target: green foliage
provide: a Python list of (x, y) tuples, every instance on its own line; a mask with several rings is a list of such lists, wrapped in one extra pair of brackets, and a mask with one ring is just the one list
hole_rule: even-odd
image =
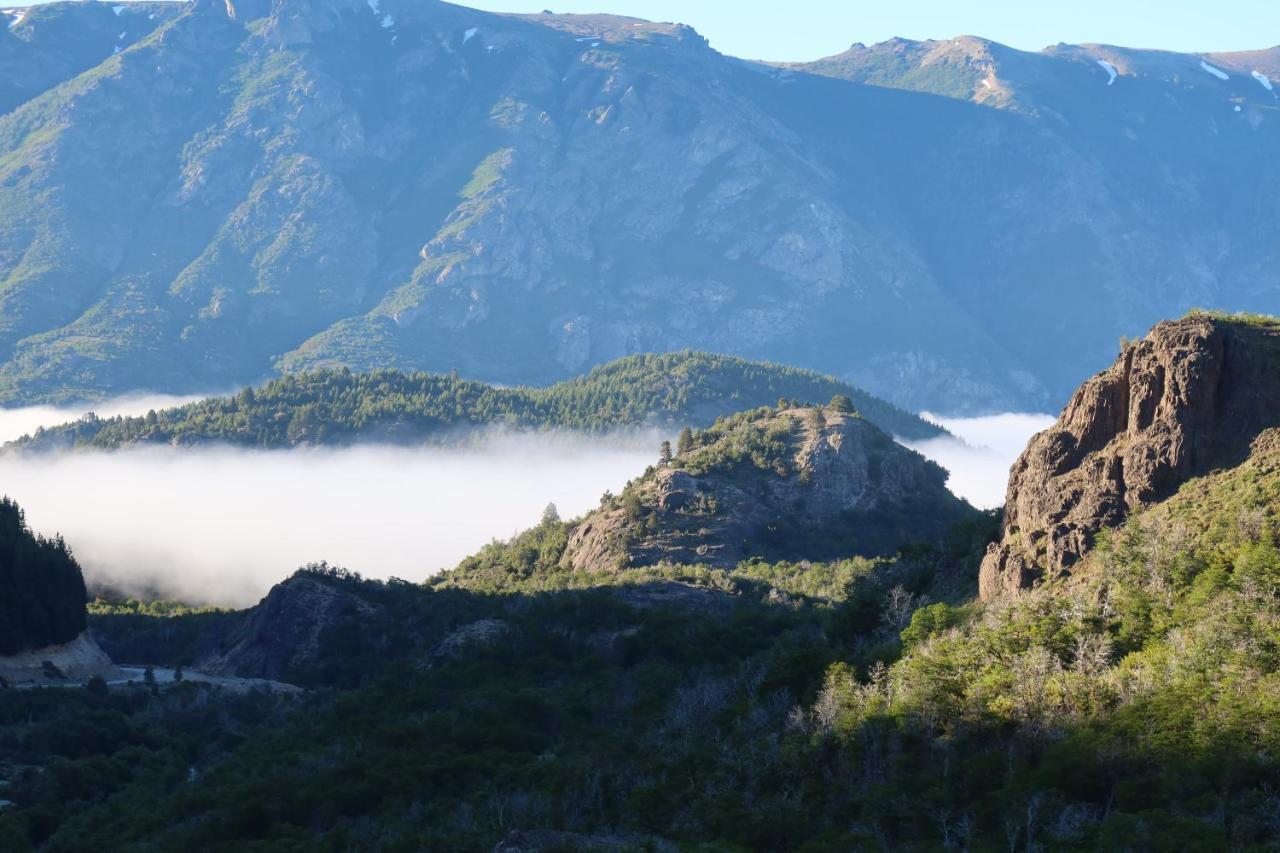
[(71, 424), (39, 431), (24, 444), (33, 448), (73, 447), (115, 448), (141, 442), (190, 444), (215, 442), (258, 447), (284, 447), (305, 444), (341, 444), (364, 440), (419, 442), (465, 440), (468, 428), (487, 425), (524, 429), (570, 429), (595, 433), (654, 425), (708, 425), (714, 418), (774, 400), (780, 393), (806, 400), (828, 396), (834, 391), (856, 400), (864, 415), (892, 434), (920, 438), (940, 434), (940, 429), (859, 390), (811, 372), (723, 356), (684, 352), (671, 354), (631, 356), (595, 369), (585, 376), (543, 388), (500, 388), (451, 376), (383, 370), (366, 373), (337, 370), (287, 376), (230, 397), (214, 398), (140, 417), (84, 418)]
[(9, 498), (0, 500), (0, 654), (12, 654), (22, 650), (68, 642), (82, 632), (86, 625), (86, 591), (80, 567), (61, 538), (51, 540), (36, 536), (28, 529), (22, 510)]
[(958, 625), (965, 621), (965, 611), (944, 602), (940, 602), (919, 608), (913, 613), (908, 627), (902, 631), (900, 636), (904, 649), (909, 650), (923, 643), (934, 636)]

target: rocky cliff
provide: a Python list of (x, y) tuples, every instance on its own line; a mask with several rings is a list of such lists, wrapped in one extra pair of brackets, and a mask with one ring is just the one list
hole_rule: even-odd
[(1011, 469), (1001, 541), (990, 547), (981, 567), (980, 589), (983, 599), (996, 598), (1067, 574), (1090, 548), (1100, 530), (1120, 525), (1133, 510), (1171, 496), (1187, 479), (1242, 461), (1259, 432), (1280, 423), (1280, 323), (1260, 318), (1225, 317), (1200, 314), (1155, 326), (1144, 340), (1128, 345), (1112, 367), (1087, 381), (1076, 393), (1054, 426), (1036, 436)]
[(656, 468), (579, 523), (572, 532), (560, 564), (575, 571), (600, 571), (665, 562), (730, 566), (755, 555), (775, 559), (813, 559), (888, 552), (905, 543), (937, 539), (954, 522), (969, 517), (974, 511), (947, 491), (945, 470), (902, 446), (860, 416), (826, 407), (751, 411), (693, 436), (692, 445), (668, 464)]

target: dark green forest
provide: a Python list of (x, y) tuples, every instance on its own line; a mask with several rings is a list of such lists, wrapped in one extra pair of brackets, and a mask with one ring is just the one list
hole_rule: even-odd
[(780, 398), (815, 403), (845, 394), (861, 414), (889, 433), (913, 440), (943, 434), (940, 428), (867, 393), (829, 377), (790, 367), (689, 351), (669, 354), (631, 356), (597, 368), (584, 376), (542, 388), (504, 388), (444, 375), (381, 370), (365, 373), (337, 370), (287, 376), (230, 397), (218, 397), (139, 417), (87, 418), (59, 427), (41, 430), (19, 445), (35, 449), (82, 447), (109, 449), (144, 442), (187, 444), (218, 443), (265, 448), (343, 444), (359, 441), (448, 442), (466, 441), (470, 427), (493, 426), (524, 430), (565, 429), (594, 433), (645, 427), (709, 426), (716, 418), (749, 408), (776, 403)]
[(0, 499), (0, 654), (12, 654), (22, 650), (68, 642), (81, 633), (86, 625), (85, 605), (86, 590), (81, 570), (62, 538), (48, 539), (34, 535), (27, 526), (23, 512), (15, 502), (6, 497)]

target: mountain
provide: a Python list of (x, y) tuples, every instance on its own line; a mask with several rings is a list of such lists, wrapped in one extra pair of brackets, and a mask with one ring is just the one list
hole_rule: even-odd
[(1157, 325), (1143, 340), (1128, 344), (1113, 367), (1083, 383), (1054, 426), (1036, 436), (1014, 465), (1010, 477), (1002, 541), (992, 547), (982, 565), (981, 586), (983, 597), (995, 598), (1070, 573), (1103, 530), (1120, 525), (1133, 512), (1169, 497), (1189, 480), (1220, 468), (1232, 468), (1247, 458), (1260, 433), (1280, 425), (1280, 324), (1270, 318), (1197, 315)]
[(862, 417), (829, 407), (754, 410), (719, 422), (710, 429), (690, 434), (678, 456), (629, 484), (624, 491), (575, 525), (559, 563), (562, 569), (589, 572), (669, 562), (730, 568), (753, 556), (773, 560), (831, 559), (856, 554), (868, 556), (892, 552), (906, 543), (941, 541), (952, 524), (973, 520), (977, 513), (946, 490), (946, 471), (896, 442)]
[[(1271, 86), (1276, 51), (1203, 57), (1086, 46), (1025, 54), (969, 38), (951, 46), (890, 43), (850, 59), (836, 80), (830, 64), (783, 69), (718, 55), (690, 28), (608, 16), (492, 15), (432, 0), (200, 0), (190, 4), (55, 4), (13, 11), (0, 40), (0, 66), (13, 69), (0, 122), (0, 366), (0, 399), (10, 403), (88, 398), (139, 388), (180, 391), (244, 385), (274, 374), (340, 366), (450, 372), (503, 384), (546, 384), (630, 353), (694, 348), (791, 363), (833, 375), (911, 408), (969, 412), (1057, 407), (1084, 373), (1103, 367), (1117, 339), (1193, 307), (1277, 311), (1277, 97)], [(985, 79), (1006, 96), (973, 102)], [(120, 8), (115, 44), (102, 34)]]
[(348, 371), (326, 371), (288, 376), (230, 397), (215, 398), (139, 417), (101, 419), (91, 415), (62, 426), (42, 429), (13, 446), (33, 450), (85, 447), (112, 449), (143, 443), (187, 445), (215, 443), (272, 448), (302, 445), (335, 445), (361, 441), (448, 442), (467, 441), (473, 427), (488, 426), (527, 430), (563, 429), (600, 433), (631, 429), (709, 426), (718, 418), (785, 399), (810, 402), (844, 396), (872, 423), (900, 438), (921, 439), (945, 434), (941, 428), (852, 386), (807, 371), (723, 356), (683, 352), (670, 354), (630, 356), (593, 369), (589, 374), (544, 388), (500, 388), (451, 376), (389, 371), (355, 374)]
[[(983, 38), (964, 36), (952, 39), (917, 41), (899, 38), (869, 46), (857, 43), (843, 53), (810, 62), (778, 64), (780, 68), (901, 90), (928, 93), (1052, 120), (1063, 126), (1081, 121), (1100, 124), (1110, 118), (1136, 118), (1135, 106), (1145, 112), (1153, 109), (1152, 97), (1160, 93), (1175, 97), (1164, 109), (1184, 109), (1191, 104), (1210, 113), (1214, 104), (1258, 108), (1275, 107), (1275, 85), (1280, 82), (1280, 48), (1230, 53), (1183, 54), (1157, 50), (1139, 50), (1100, 44), (1073, 45), (1059, 44), (1034, 53), (1018, 50)], [(1095, 100), (1097, 82), (1130, 91), (1104, 103)]]
[(84, 631), (86, 624), (86, 591), (80, 568), (62, 539), (48, 540), (34, 535), (27, 526), (23, 512), (12, 500), (0, 498), (0, 655), (12, 655), (28, 650), (69, 643)]

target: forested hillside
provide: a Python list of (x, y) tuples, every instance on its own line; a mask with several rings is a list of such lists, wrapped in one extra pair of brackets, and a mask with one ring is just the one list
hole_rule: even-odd
[(6, 497), (0, 500), (0, 655), (12, 654), (25, 650), (69, 642), (84, 630), (86, 623), (86, 590), (80, 567), (61, 538), (50, 540), (34, 535), (27, 526), (23, 512), (15, 502)]
[(593, 433), (649, 427), (709, 426), (716, 418), (783, 399), (804, 402), (826, 401), (836, 394), (848, 397), (864, 417), (894, 435), (914, 440), (944, 434), (939, 427), (845, 383), (804, 370), (699, 352), (631, 356), (594, 369), (587, 375), (544, 388), (502, 388), (448, 376), (381, 370), (362, 375), (344, 370), (288, 376), (230, 397), (215, 398), (139, 417), (87, 418), (56, 428), (43, 429), (18, 446), (30, 449), (53, 449), (80, 446), (107, 449), (148, 442), (183, 444), (221, 443), (269, 448), (295, 446), (343, 444), (359, 441), (439, 442), (466, 441), (470, 427), (495, 426), (526, 430), (562, 429)]

